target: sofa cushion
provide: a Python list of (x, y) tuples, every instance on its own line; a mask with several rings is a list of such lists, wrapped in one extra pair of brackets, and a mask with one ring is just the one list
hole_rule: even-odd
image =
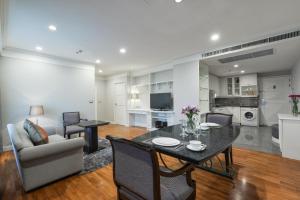
[(27, 132), (31, 140), (34, 145), (39, 145), (48, 143), (48, 135), (44, 129), (39, 126), (34, 124), (30, 121), (27, 118), (24, 122), (24, 128)]
[(60, 141), (64, 141), (67, 140), (63, 137), (57, 134), (55, 135), (51, 135), (48, 137), (49, 141), (49, 144), (53, 143), (62, 142)]
[(24, 148), (32, 147), (34, 146), (29, 137), (26, 131), (24, 130), (23, 125), (23, 120), (21, 123), (17, 123), (15, 127), (14, 125), (14, 130), (12, 131), (11, 132), (10, 136), (12, 140), (13, 144), (17, 151), (19, 151), (23, 149)]
[(35, 126), (37, 129), (42, 139), (45, 143), (48, 143), (48, 134), (46, 130), (42, 127), (38, 125), (35, 124)]

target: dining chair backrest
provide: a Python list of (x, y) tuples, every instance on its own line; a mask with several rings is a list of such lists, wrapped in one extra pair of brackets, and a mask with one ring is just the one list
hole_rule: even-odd
[(64, 112), (63, 115), (63, 122), (65, 126), (67, 126), (77, 124), (80, 122), (80, 113), (78, 112)]
[(233, 115), (229, 114), (217, 113), (207, 113), (206, 116), (206, 122), (210, 122), (220, 124), (220, 125), (225, 126), (232, 125), (232, 119)]
[(110, 137), (112, 136), (107, 136), (111, 143), (113, 151), (113, 165), (114, 181), (118, 188), (125, 188), (126, 190), (131, 192), (138, 196), (142, 199), (153, 200), (160, 199), (160, 181), (158, 160), (156, 154), (155, 150), (151, 148), (135, 142), (124, 139), (116, 138)]

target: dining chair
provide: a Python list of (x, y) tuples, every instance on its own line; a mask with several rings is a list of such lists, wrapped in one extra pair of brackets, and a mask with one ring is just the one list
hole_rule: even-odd
[[(227, 126), (232, 125), (232, 119), (233, 115), (232, 114), (214, 113), (207, 113), (206, 116), (206, 122), (210, 122), (219, 124), (223, 126)], [(226, 167), (229, 163), (229, 158), (232, 164), (233, 163), (232, 146), (232, 145), (222, 152), (224, 155), (225, 157)], [(228, 170), (227, 168), (226, 170)]]
[(231, 114), (215, 113), (206, 113), (206, 122), (211, 122), (219, 124), (223, 126), (233, 125), (232, 124), (232, 119), (233, 115)]
[(79, 138), (81, 135), (81, 133), (85, 131), (85, 129), (77, 125), (81, 122), (79, 121), (87, 121), (87, 119), (81, 119), (80, 117), (80, 113), (78, 112), (64, 112), (63, 115), (63, 123), (64, 133), (64, 137), (66, 137), (66, 134), (69, 140), (72, 134), (79, 134)]
[(107, 136), (106, 138), (110, 140), (113, 151), (113, 176), (115, 184), (117, 187), (117, 199), (122, 200), (194, 200), (196, 196), (195, 187), (195, 182), (191, 177), (191, 173), (193, 169), (192, 165), (188, 164), (185, 165), (181, 168), (175, 171), (171, 171), (165, 168), (160, 167), (159, 164), (156, 151), (153, 148), (140, 143), (135, 142), (124, 139)]

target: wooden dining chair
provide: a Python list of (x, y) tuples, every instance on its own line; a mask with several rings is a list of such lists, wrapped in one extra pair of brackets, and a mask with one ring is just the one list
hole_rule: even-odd
[(191, 172), (193, 169), (191, 165), (187, 164), (175, 171), (172, 171), (159, 167), (156, 151), (152, 148), (143, 144), (123, 139), (107, 136), (106, 138), (110, 140), (113, 151), (113, 175), (114, 181), (117, 187), (118, 200), (190, 200), (195, 199), (196, 195), (195, 188), (195, 183), (191, 178)]
[[(227, 126), (232, 125), (232, 119), (233, 115), (232, 114), (214, 113), (207, 113), (206, 116), (206, 122), (210, 122), (219, 124), (223, 126)], [(232, 146), (232, 145), (222, 152), (224, 155), (225, 157), (226, 167), (229, 163), (229, 158), (231, 162), (231, 164), (233, 163)]]

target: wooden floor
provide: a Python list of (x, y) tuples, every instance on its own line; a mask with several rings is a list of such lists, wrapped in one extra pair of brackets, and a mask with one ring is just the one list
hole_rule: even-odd
[[(197, 185), (197, 199), (213, 200), (222, 199), (244, 200), (245, 199), (295, 200), (300, 200), (300, 162), (282, 158), (279, 156), (269, 154), (234, 148), (234, 155), (235, 167), (238, 171), (237, 176), (233, 181), (198, 169), (193, 172), (193, 177), (196, 181)], [(0, 199), (7, 199), (11, 200), (16, 199), (82, 199), (89, 200), (87, 199), (111, 200), (116, 199), (116, 193), (114, 184), (112, 178), (112, 167), (111, 165), (83, 175), (75, 175), (46, 186), (28, 193), (23, 192), (17, 173), (15, 161), (12, 152), (0, 153)], [(105, 127), (101, 127), (99, 135), (103, 137), (108, 134), (130, 138), (143, 134), (146, 130), (139, 128), (128, 128), (116, 125), (109, 125)], [(169, 164), (175, 164), (173, 160)]]

